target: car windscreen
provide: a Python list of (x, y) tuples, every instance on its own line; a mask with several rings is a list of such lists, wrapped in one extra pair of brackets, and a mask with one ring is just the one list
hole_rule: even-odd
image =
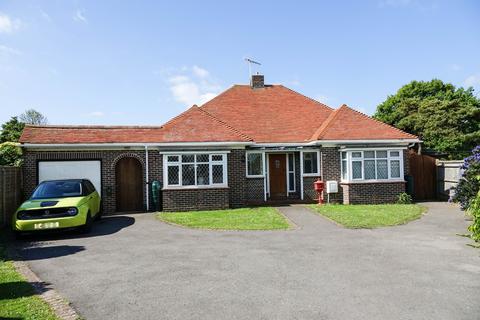
[(32, 199), (60, 198), (65, 197), (75, 197), (82, 196), (82, 189), (80, 181), (45, 181), (40, 184), (35, 190), (31, 198)]

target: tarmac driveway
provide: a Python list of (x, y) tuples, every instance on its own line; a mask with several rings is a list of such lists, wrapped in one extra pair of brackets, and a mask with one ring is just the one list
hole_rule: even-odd
[(338, 226), (300, 206), (280, 207), (280, 210), (299, 226), (295, 231), (203, 231), (175, 227), (156, 220), (152, 214), (107, 217), (94, 226), (93, 233), (86, 237), (75, 235), (50, 236), (34, 243), (17, 242), (20, 253), (42, 280), (52, 284), (87, 319), (336, 319), (479, 319), (480, 305), (477, 298), (480, 291), (480, 251), (464, 245), (470, 241), (455, 234), (464, 233), (467, 224), (461, 211), (445, 203), (428, 203), (429, 212), (421, 219), (402, 226), (369, 230), (349, 230)]

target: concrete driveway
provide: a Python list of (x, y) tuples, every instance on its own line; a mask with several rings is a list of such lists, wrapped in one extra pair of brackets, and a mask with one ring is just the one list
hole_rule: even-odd
[(402, 226), (369, 230), (349, 230), (338, 226), (300, 206), (283, 207), (279, 209), (300, 227), (295, 230), (259, 232), (255, 231), (205, 231), (180, 228), (157, 221), (152, 214), (107, 217), (94, 227), (93, 233), (86, 237), (75, 235), (51, 236), (32, 243), (27, 241), (17, 243), (20, 253), (40, 277), (54, 286), (87, 319), (388, 319), (477, 319), (480, 313), (480, 305), (477, 298), (480, 291), (480, 251), (464, 245), (470, 241), (455, 234), (465, 232), (466, 222), (461, 211), (445, 203), (428, 203), (429, 212), (421, 219)]

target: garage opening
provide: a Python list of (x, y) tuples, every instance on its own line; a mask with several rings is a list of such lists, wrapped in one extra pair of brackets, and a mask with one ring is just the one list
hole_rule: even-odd
[(126, 212), (143, 211), (143, 195), (142, 166), (138, 159), (131, 157), (126, 157), (119, 160), (116, 164), (116, 212)]
[(48, 180), (71, 179), (89, 179), (95, 187), (98, 193), (101, 194), (101, 162), (98, 160), (87, 160), (83, 161), (38, 161), (38, 183)]

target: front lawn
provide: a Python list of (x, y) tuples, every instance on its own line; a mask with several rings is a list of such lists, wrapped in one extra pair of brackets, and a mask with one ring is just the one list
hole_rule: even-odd
[[(6, 256), (5, 245), (1, 236), (0, 238), (0, 319), (20, 319), (51, 320), (58, 319), (48, 304), (36, 295), (34, 290), (30, 284), (16, 271), (12, 262)], [(5, 230), (0, 230), (1, 233)]]
[(201, 211), (179, 212), (166, 212), (158, 213), (157, 217), (161, 220), (171, 223), (193, 228), (236, 230), (265, 230), (288, 229), (290, 226), (287, 220), (275, 208), (267, 207), (260, 207), (256, 208), (246, 208), (223, 210)]
[(408, 222), (419, 218), (426, 209), (424, 207), (414, 204), (392, 204), (370, 205), (336, 205), (330, 204), (328, 205), (309, 205), (309, 207), (318, 213), (348, 228), (372, 228), (404, 224)]

